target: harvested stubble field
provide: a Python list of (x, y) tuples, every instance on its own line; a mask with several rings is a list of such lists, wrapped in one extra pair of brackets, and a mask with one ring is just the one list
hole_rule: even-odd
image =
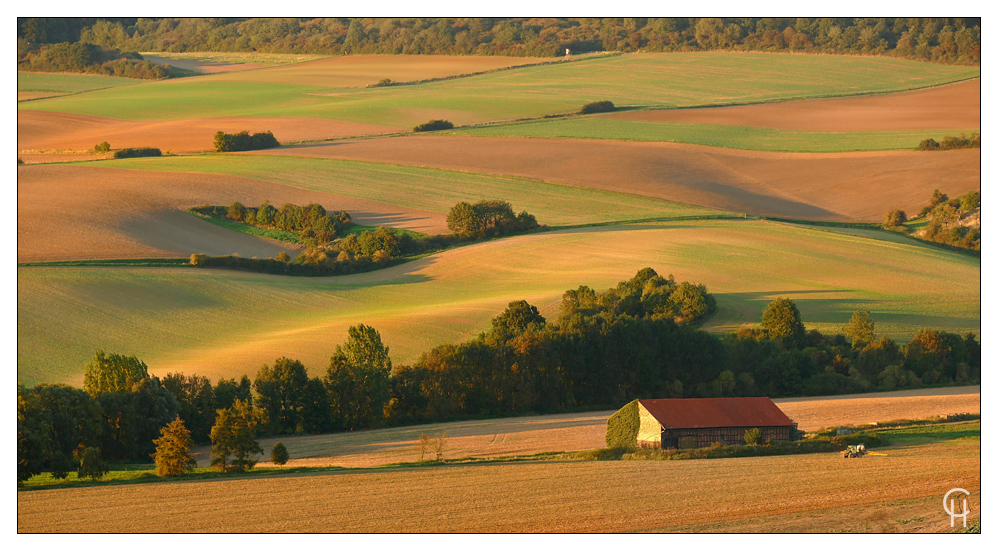
[(253, 133), (271, 131), (279, 142), (287, 143), (389, 133), (400, 130), (395, 128), (332, 120), (295, 117), (215, 117), (166, 121), (136, 121), (104, 117), (45, 111), (23, 111), (18, 114), (17, 146), (19, 151), (54, 149), (71, 149), (84, 150), (93, 148), (95, 144), (106, 141), (115, 149), (135, 147), (156, 147), (165, 152), (179, 153), (214, 150), (214, 134), (219, 131), (234, 133), (245, 131)]
[(435, 345), (463, 341), (477, 334), (513, 300), (523, 299), (538, 306), (548, 319), (556, 318), (563, 291), (583, 285), (605, 289), (649, 266), (680, 281), (703, 282), (717, 298), (719, 311), (707, 326), (712, 331), (732, 331), (744, 323), (757, 323), (765, 306), (778, 295), (795, 299), (807, 326), (828, 333), (839, 332), (855, 309), (871, 310), (879, 334), (904, 342), (923, 326), (959, 332), (980, 330), (980, 259), (924, 245), (893, 243), (763, 221), (684, 221), (569, 229), (498, 240), (449, 250), (415, 261), (370, 273), (328, 278), (295, 278), (219, 270), (167, 268), (57, 268), (23, 267), (18, 269), (18, 381), (28, 385), (43, 382), (80, 383), (83, 368), (97, 347), (140, 356), (157, 375), (177, 370), (216, 378), (255, 374), (261, 365), (284, 355), (302, 360), (315, 374), (322, 373), (336, 344), (345, 340), (347, 327), (363, 322), (378, 328), (396, 363), (410, 362)]
[[(590, 412), (451, 422), (334, 434), (278, 437), (260, 440), (261, 444), (267, 451), (278, 441), (284, 442), (292, 458), (288, 466), (321, 466), (370, 467), (421, 460), (420, 434), (427, 434), (431, 440), (423, 459), (434, 459), (434, 445), (440, 435), (445, 433), (443, 456), (448, 459), (471, 458), (494, 458), (550, 452), (568, 452), (605, 447), (606, 420), (614, 411)], [(901, 419), (925, 419), (941, 415), (981, 412), (980, 385), (968, 387), (957, 387), (809, 398), (788, 398), (775, 400), (781, 409), (806, 432), (832, 426), (855, 425)], [(208, 466), (210, 447), (201, 447), (194, 451), (200, 466)], [(265, 461), (259, 465), (270, 465)]]
[[(18, 262), (32, 262), (85, 259), (164, 258), (187, 257), (196, 251), (214, 255), (238, 253), (243, 256), (271, 257), (284, 250), (294, 255), (296, 250), (285, 244), (223, 229), (181, 211), (204, 203), (227, 205), (235, 201), (254, 206), (268, 200), (277, 205), (287, 202), (298, 204), (317, 202), (329, 209), (347, 210), (357, 223), (368, 225), (389, 225), (418, 231), (435, 233), (446, 231), (445, 214), (327, 192), (308, 190), (265, 180), (204, 173), (168, 174), (101, 167), (115, 165), (111, 162), (78, 166), (56, 165), (18, 167)], [(327, 185), (325, 189), (334, 193), (335, 185)]]
[[(605, 98), (619, 105), (667, 108), (708, 106), (900, 91), (942, 84), (980, 76), (980, 68), (938, 65), (882, 58), (856, 58), (770, 54), (682, 53), (678, 54), (636, 54), (580, 60), (576, 62), (518, 68), (478, 76), (407, 86), (360, 89), (343, 86), (362, 86), (382, 79), (411, 80), (405, 69), (413, 60), (404, 56), (385, 56), (385, 66), (362, 70), (336, 64), (357, 63), (356, 58), (336, 58), (295, 65), (149, 83), (123, 94), (112, 90), (94, 92), (84, 97), (58, 98), (25, 103), (19, 108), (148, 120), (173, 120), (197, 117), (248, 116), (291, 116), (324, 118), (395, 127), (408, 127), (439, 117), (459, 125), (573, 112), (587, 102)], [(483, 67), (501, 60), (487, 57), (448, 57), (440, 74), (467, 72), (463, 62)], [(399, 66), (402, 76), (392, 76), (391, 66)], [(415, 74), (438, 76), (421, 67)], [(521, 62), (535, 61), (516, 57)]]
[(788, 218), (834, 221), (881, 222), (886, 211), (896, 208), (917, 213), (936, 188), (952, 197), (981, 188), (981, 154), (980, 149), (936, 152), (898, 151), (839, 153), (787, 153), (735, 150), (683, 144), (587, 140), (504, 138), (449, 136), (408, 136), (310, 145), (265, 152), (270, 155), (362, 160), (526, 177), (597, 189), (642, 195), (727, 211)]
[[(823, 515), (825, 511), (841, 516), (841, 508), (852, 508), (859, 522), (838, 526), (787, 524), (788, 531), (853, 531), (916, 528), (889, 514), (870, 518), (869, 508), (930, 497), (936, 500), (952, 487), (968, 488), (979, 502), (981, 490), (980, 439), (969, 438), (890, 450), (890, 456), (844, 462), (839, 453), (792, 456), (685, 461), (544, 462), (455, 465), (252, 478), (18, 492), (18, 530), (22, 532), (396, 532), (604, 532), (683, 530), (687, 525), (784, 517), (789, 509), (801, 514)], [(937, 509), (932, 519), (916, 527), (928, 531), (949, 531), (949, 517)], [(969, 520), (980, 518), (976, 510)]]
[(625, 120), (743, 126), (791, 130), (829, 132), (894, 131), (957, 128), (980, 128), (981, 114), (981, 79), (972, 79), (963, 82), (913, 91), (890, 94), (783, 102), (711, 108), (632, 111), (608, 114), (601, 117)]

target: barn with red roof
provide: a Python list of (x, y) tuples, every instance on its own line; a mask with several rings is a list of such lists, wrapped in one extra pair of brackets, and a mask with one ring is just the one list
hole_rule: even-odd
[(744, 397), (737, 398), (646, 399), (638, 401), (638, 414), (640, 422), (637, 437), (637, 445), (641, 447), (660, 448), (683, 448), (706, 447), (715, 442), (730, 445), (743, 444), (746, 430), (757, 428), (762, 432), (759, 442), (791, 441), (797, 438), (797, 424), (784, 414), (769, 397)]

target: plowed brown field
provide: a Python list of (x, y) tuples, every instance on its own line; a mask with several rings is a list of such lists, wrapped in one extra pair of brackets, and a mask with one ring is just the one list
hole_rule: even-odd
[(863, 131), (918, 130), (938, 128), (981, 128), (981, 82), (979, 78), (951, 85), (895, 94), (784, 102), (753, 105), (710, 108), (640, 111), (616, 113), (605, 116), (612, 118), (647, 121), (732, 125), (810, 131)]
[(743, 151), (682, 144), (549, 139), (495, 138), (451, 136), (407, 136), (291, 147), (265, 152), (271, 154), (366, 160), (530, 177), (544, 180), (657, 197), (675, 201), (757, 215), (819, 220), (879, 222), (887, 211), (896, 207), (911, 213), (925, 205), (935, 188), (954, 197), (970, 190), (981, 189), (980, 150), (930, 152), (902, 151), (817, 154)]
[(18, 218), (18, 262), (95, 259), (183, 257), (195, 252), (271, 257), (286, 249), (294, 255), (294, 246), (223, 229), (179, 210), (203, 204), (228, 204), (237, 200), (250, 206), (269, 199), (274, 204), (319, 202), (329, 209), (347, 210), (357, 223), (368, 225), (389, 225), (427, 232), (445, 231), (445, 214), (407, 209), (374, 201), (311, 191), (259, 180), (220, 175), (174, 174), (83, 166), (36, 165), (18, 167), (17, 196)]
[(890, 456), (844, 461), (838, 453), (699, 461), (622, 461), (544, 462), (459, 465), (151, 484), (141, 484), (18, 492), (18, 532), (609, 532), (678, 530), (705, 522), (757, 521), (794, 513), (821, 516), (826, 510), (841, 518), (840, 508), (852, 507), (849, 522), (833, 526), (789, 524), (788, 531), (915, 531), (907, 516), (895, 517), (882, 505), (931, 498), (936, 504), (929, 518), (918, 518), (920, 531), (950, 531), (950, 517), (942, 511), (942, 495), (956, 486), (972, 492), (971, 523), (980, 518), (981, 488), (981, 440), (965, 439), (890, 450)]
[(223, 117), (166, 121), (136, 121), (77, 114), (45, 111), (18, 111), (17, 143), (19, 151), (33, 151), (51, 149), (89, 149), (106, 140), (115, 149), (131, 147), (157, 147), (163, 151), (182, 152), (214, 150), (213, 139), (215, 133), (220, 130), (231, 133), (243, 131), (256, 132), (271, 131), (280, 143), (328, 139), (395, 132), (397, 128), (331, 120), (294, 117)]
[[(476, 457), (480, 458), (593, 449), (605, 446), (606, 420), (613, 411), (602, 411), (486, 420), (465, 421), (325, 435), (286, 436), (261, 440), (261, 445), (269, 450), (278, 439), (285, 444), (292, 458), (290, 466), (320, 466), (369, 467), (393, 463), (418, 461), (420, 454), (418, 443), (421, 432), (433, 436), (446, 432), (444, 456), (448, 458)], [(826, 427), (887, 421), (901, 418), (918, 419), (954, 413), (981, 413), (980, 386), (810, 398), (792, 398), (776, 400), (780, 409), (795, 421), (801, 430), (811, 431)], [(209, 447), (201, 447), (195, 453), (201, 467), (209, 464)], [(426, 460), (433, 455), (432, 446), (427, 451)]]

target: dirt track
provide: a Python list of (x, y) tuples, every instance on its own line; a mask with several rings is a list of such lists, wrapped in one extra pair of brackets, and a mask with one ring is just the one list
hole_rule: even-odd
[(820, 220), (879, 222), (887, 211), (896, 207), (911, 213), (917, 212), (937, 188), (953, 197), (981, 186), (980, 150), (933, 152), (899, 151), (819, 154), (744, 151), (683, 144), (447, 136), (406, 136), (283, 148), (266, 154), (366, 160), (520, 176), (601, 189), (638, 194), (750, 214)]
[(427, 232), (439, 232), (445, 229), (445, 215), (383, 204), (379, 202), (311, 191), (253, 179), (214, 175), (151, 172), (81, 166), (36, 165), (18, 167), (18, 262), (95, 259), (184, 257), (192, 253), (227, 254), (237, 252), (242, 256), (272, 257), (284, 249), (295, 255), (293, 246), (224, 229), (184, 213), (182, 209), (203, 204), (228, 204), (237, 200), (250, 206), (269, 199), (273, 204), (318, 202), (329, 209), (347, 210), (357, 223), (368, 225), (389, 225)]
[(868, 96), (772, 103), (753, 105), (710, 108), (639, 111), (610, 114), (605, 117), (633, 120), (746, 126), (808, 131), (876, 131), (969, 128), (981, 128), (981, 79), (974, 79), (956, 84), (902, 93)]
[(43, 111), (18, 111), (17, 143), (19, 151), (54, 149), (89, 149), (106, 140), (114, 149), (130, 147), (157, 147), (164, 152), (171, 151), (175, 153), (214, 150), (213, 135), (220, 130), (231, 133), (246, 131), (253, 133), (271, 131), (280, 143), (317, 140), (396, 132), (395, 128), (331, 120), (293, 117), (224, 117), (162, 121), (136, 121), (86, 115)]

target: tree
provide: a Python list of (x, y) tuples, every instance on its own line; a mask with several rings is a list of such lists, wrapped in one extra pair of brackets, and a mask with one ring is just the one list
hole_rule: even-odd
[(851, 339), (853, 348), (858, 350), (863, 348), (868, 344), (873, 342), (875, 324), (868, 311), (855, 311), (850, 320), (844, 329), (844, 334)]
[(466, 202), (459, 202), (450, 209), (446, 220), (448, 229), (455, 234), (462, 237), (469, 237), (476, 234), (479, 230), (479, 226), (478, 215), (472, 205)]
[(301, 362), (284, 357), (276, 360), (273, 367), (262, 366), (255, 379), (253, 385), (258, 397), (256, 405), (265, 412), (276, 433), (294, 433), (300, 424), (304, 402), (304, 397), (309, 380), (306, 368)]
[(771, 302), (764, 311), (761, 322), (761, 328), (766, 331), (771, 339), (781, 341), (787, 345), (798, 346), (803, 344), (805, 336), (805, 329), (795, 303), (792, 299), (780, 297)]
[(196, 462), (190, 454), (193, 443), (190, 432), (186, 427), (182, 419), (178, 416), (175, 420), (162, 428), (160, 438), (153, 441), (156, 446), (156, 451), (152, 455), (157, 466), (157, 474), (162, 477), (173, 476), (180, 476), (196, 467)]
[(892, 228), (900, 226), (908, 220), (904, 211), (897, 209), (893, 209), (885, 214), (883, 225), (886, 228)]
[(755, 446), (758, 442), (761, 436), (761, 431), (757, 428), (753, 428), (751, 429), (747, 429), (744, 434), (744, 440), (747, 445), (751, 446)]
[(152, 377), (133, 384), (126, 390), (101, 394), (98, 399), (103, 410), (105, 425), (103, 443), (101, 449), (104, 456), (111, 460), (138, 460), (149, 457), (154, 451), (153, 441), (160, 433), (161, 428), (176, 418), (181, 410), (174, 395), (167, 389), (161, 385), (158, 378)]
[(101, 457), (101, 451), (99, 447), (84, 447), (79, 455), (80, 461), (80, 466), (78, 472), (78, 478), (89, 478), (93, 481), (103, 478), (109, 471), (108, 465), (104, 463)]
[(221, 409), (217, 411), (216, 422), (211, 431), (211, 440), (213, 445), (211, 453), (211, 465), (217, 467), (223, 472), (235, 471), (240, 472), (252, 468), (256, 463), (254, 455), (264, 453), (256, 439), (256, 428), (263, 419), (263, 415), (258, 411), (253, 411), (246, 402), (237, 399), (232, 407), (227, 409)]
[(282, 442), (277, 442), (273, 447), (270, 456), (272, 462), (276, 465), (285, 465), (289, 459), (289, 454), (285, 446)]
[(216, 408), (214, 393), (210, 380), (204, 376), (192, 375), (188, 376), (178, 373), (169, 373), (162, 380), (162, 385), (176, 397), (179, 407), (180, 417), (191, 433), (195, 441), (207, 441), (210, 430), (214, 422)]
[(25, 389), (22, 385), (18, 384), (17, 411), (17, 480), (19, 485), (33, 476), (44, 472), (48, 457), (51, 453), (51, 439), (50, 434), (51, 416), (44, 408), (35, 394)]
[(95, 153), (106, 153), (110, 151), (110, 147), (109, 142), (105, 141), (95, 145), (94, 150)]
[(383, 345), (379, 333), (371, 326), (359, 325), (348, 328), (348, 341), (343, 345), (337, 347), (323, 381), (327, 390), (334, 423), (344, 430), (356, 430), (377, 425), (383, 420), (385, 407), (390, 397), (389, 378), (392, 368), (388, 347)]
[(84, 380), (84, 388), (90, 395), (95, 397), (103, 393), (126, 390), (131, 384), (149, 378), (148, 369), (145, 363), (139, 360), (134, 356), (125, 356), (113, 353), (106, 355), (102, 349), (98, 349), (95, 353), (94, 359), (87, 364)]
[(532, 328), (539, 329), (545, 325), (546, 321), (537, 308), (522, 300), (510, 302), (504, 312), (492, 320), (492, 334), (497, 341), (503, 342)]

